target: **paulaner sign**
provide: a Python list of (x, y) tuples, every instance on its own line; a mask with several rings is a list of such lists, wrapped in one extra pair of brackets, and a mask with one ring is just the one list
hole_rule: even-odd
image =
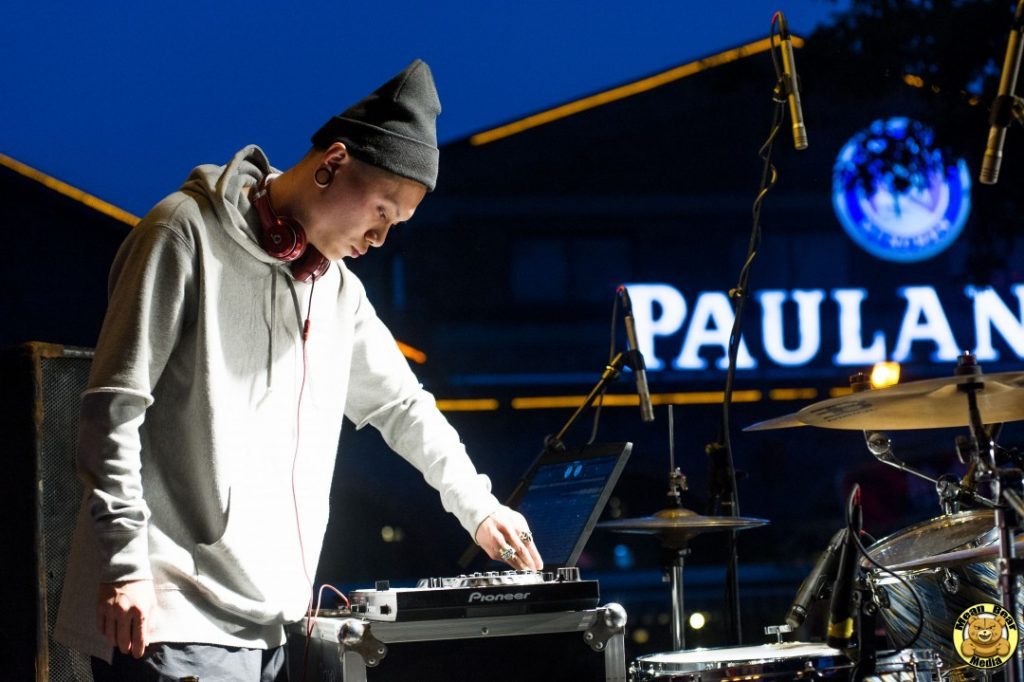
[[(1024, 284), (1016, 284), (1003, 296), (993, 289), (969, 287), (943, 299), (933, 286), (903, 286), (891, 292), (888, 302), (864, 288), (757, 290), (743, 313), (746, 333), (759, 321), (760, 335), (756, 356), (750, 352), (746, 337), (741, 339), (737, 360), (737, 370), (752, 370), (767, 362), (782, 367), (801, 367), (812, 363), (863, 367), (884, 360), (907, 362), (913, 359), (952, 363), (963, 350), (972, 350), (981, 362), (1024, 360)], [(702, 292), (689, 301), (677, 288), (664, 283), (628, 284), (638, 336), (637, 342), (650, 372), (671, 369), (688, 371), (708, 369), (708, 355), (717, 356), (716, 367), (726, 369), (725, 354), (734, 317), (733, 308), (725, 292)], [(876, 314), (883, 306), (888, 313)]]

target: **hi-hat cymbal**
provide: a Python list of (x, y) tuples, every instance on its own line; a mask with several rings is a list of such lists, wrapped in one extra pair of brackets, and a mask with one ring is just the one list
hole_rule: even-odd
[(600, 523), (596, 527), (619, 532), (662, 536), (663, 540), (669, 539), (677, 541), (684, 540), (703, 532), (718, 530), (740, 530), (769, 524), (769, 520), (746, 517), (716, 516), (704, 516), (690, 510), (678, 508), (670, 508), (658, 512), (651, 516), (613, 520)]
[(981, 385), (975, 392), (982, 422), (986, 424), (1002, 423), (1024, 419), (1024, 371), (991, 374), (961, 375), (910, 382), (886, 388), (866, 390), (812, 404), (792, 414), (755, 424), (744, 430), (753, 431), (808, 425), (834, 429), (875, 430), (924, 429), (967, 426), (971, 423), (967, 395), (958, 385), (975, 382)]

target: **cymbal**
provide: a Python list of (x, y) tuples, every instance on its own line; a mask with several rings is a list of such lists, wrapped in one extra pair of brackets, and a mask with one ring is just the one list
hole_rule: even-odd
[(986, 424), (1002, 423), (1024, 419), (1024, 372), (1006, 372), (990, 374), (961, 375), (916, 381), (885, 388), (861, 391), (815, 403), (792, 414), (757, 423), (743, 430), (750, 431), (784, 428), (806, 425), (837, 429), (870, 430), (924, 429), (968, 426), (970, 422), (967, 394), (957, 387), (961, 384), (976, 382), (983, 385), (975, 393), (982, 422)]
[(797, 412), (789, 414), (756, 423), (743, 429), (743, 431), (756, 431), (777, 429), (799, 427), (807, 426), (807, 424), (800, 420)]
[(600, 523), (596, 527), (619, 532), (660, 536), (665, 540), (682, 541), (703, 532), (718, 530), (739, 530), (766, 525), (770, 521), (763, 519), (746, 517), (716, 516), (704, 516), (690, 510), (678, 508), (670, 508), (658, 512), (651, 516), (613, 520)]

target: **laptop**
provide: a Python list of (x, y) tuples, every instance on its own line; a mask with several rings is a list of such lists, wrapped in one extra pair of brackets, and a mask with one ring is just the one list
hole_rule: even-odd
[[(543, 557), (546, 571), (575, 566), (616, 484), (632, 450), (632, 442), (592, 444), (558, 453), (544, 452), (532, 464), (505, 504), (522, 513), (527, 519), (536, 544)], [(475, 571), (500, 570), (508, 566), (491, 560), (475, 545), (463, 555), (460, 565), (464, 570)]]

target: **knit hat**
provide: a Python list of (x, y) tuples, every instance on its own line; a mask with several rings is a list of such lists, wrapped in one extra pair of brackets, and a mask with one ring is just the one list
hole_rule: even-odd
[(432, 191), (436, 183), (439, 155), (436, 137), (435, 119), (440, 114), (440, 103), (429, 66), (421, 60), (417, 59), (370, 95), (329, 120), (311, 137), (316, 148), (325, 149), (336, 141), (343, 142), (355, 158), (421, 183)]

